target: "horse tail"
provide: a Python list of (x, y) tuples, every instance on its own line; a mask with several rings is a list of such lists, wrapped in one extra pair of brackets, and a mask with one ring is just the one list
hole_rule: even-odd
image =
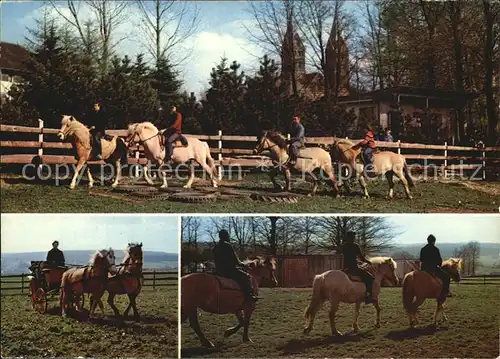
[(416, 309), (414, 308), (413, 297), (414, 299), (413, 287), (412, 289), (413, 283), (413, 275), (409, 274), (408, 274), (404, 277), (402, 286), (403, 290), (403, 293), (402, 297), (404, 309), (405, 309), (407, 313), (414, 313)]
[(405, 159), (403, 170), (404, 176), (407, 181), (409, 185), (409, 187), (415, 187), (414, 181), (413, 180), (409, 173), (408, 167)]
[(128, 162), (128, 148), (123, 138), (118, 137), (116, 141), (116, 150), (119, 155), (120, 155), (121, 165), (126, 165)]
[(206, 150), (206, 161), (208, 165), (212, 170), (213, 174), (217, 179), (219, 175), (217, 166), (215, 165), (215, 161), (211, 155), (209, 146), (207, 142), (204, 142), (204, 143)]
[(312, 328), (314, 318), (316, 314), (321, 307), (325, 299), (323, 288), (323, 277), (317, 274), (314, 278), (312, 285), (313, 289), (311, 301), (305, 310), (304, 315), (306, 323), (305, 322), (304, 333), (306, 334), (310, 332)]

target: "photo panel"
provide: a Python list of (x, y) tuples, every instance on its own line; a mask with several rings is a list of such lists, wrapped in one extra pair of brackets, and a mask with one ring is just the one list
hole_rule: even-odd
[(1, 290), (2, 356), (9, 357), (29, 356), (74, 357), (178, 357), (178, 292), (179, 216), (62, 214), (46, 215), (2, 215), (1, 238)]
[[(187, 357), (298, 357), (496, 357), (499, 345), (497, 313), (500, 276), (500, 226), (497, 216), (455, 215), (321, 216), (279, 216), (183, 216), (181, 244), (181, 357)], [(453, 338), (461, 337), (459, 346)]]

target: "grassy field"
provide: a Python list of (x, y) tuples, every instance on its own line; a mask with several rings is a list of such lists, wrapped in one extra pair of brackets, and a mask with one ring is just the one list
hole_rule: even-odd
[[(134, 199), (129, 196), (121, 195), (117, 198), (106, 197), (91, 195), (85, 183), (72, 191), (66, 186), (55, 186), (53, 181), (38, 183), (27, 182), (18, 179), (8, 178), (3, 175), (1, 189), (1, 213), (38, 212), (95, 212), (192, 213), (198, 212), (213, 213), (257, 212), (276, 213), (349, 213), (355, 212), (376, 213), (471, 212), (498, 212), (500, 203), (500, 183), (471, 183), (467, 186), (461, 183), (419, 182), (414, 190), (414, 200), (410, 201), (405, 199), (402, 186), (396, 183), (395, 198), (392, 202), (386, 201), (387, 183), (383, 181), (370, 183), (368, 188), (372, 198), (368, 200), (362, 198), (361, 193), (357, 192), (336, 199), (331, 197), (331, 190), (325, 185), (321, 186), (318, 193), (314, 198), (300, 197), (297, 204), (271, 203), (246, 199), (219, 200), (215, 202), (201, 204), (176, 202), (165, 200), (154, 200)], [(241, 181), (224, 181), (220, 184), (225, 187), (267, 191), (272, 191), (271, 184), (266, 175), (249, 175)], [(294, 189), (303, 195), (310, 190), (312, 184), (302, 182), (294, 184)], [(193, 185), (206, 186), (208, 182), (200, 180)], [(179, 182), (171, 181), (169, 185), (178, 186)], [(96, 186), (93, 192), (103, 190)], [(353, 190), (359, 191), (358, 185)], [(109, 190), (108, 186), (104, 190)]]
[[(177, 357), (178, 326), (177, 317), (177, 287), (166, 287), (155, 291), (145, 289), (137, 299), (137, 307), (142, 317), (140, 321), (120, 321), (115, 319), (109, 306), (105, 303), (106, 316), (88, 321), (81, 321), (71, 318), (63, 319), (59, 313), (59, 305), (56, 299), (49, 302), (47, 314), (40, 314), (33, 311), (28, 297), (24, 296), (1, 297), (1, 357), (11, 356), (52, 357), (56, 356), (75, 357), (79, 356), (90, 357), (102, 356), (113, 357), (121, 356), (132, 357)], [(127, 296), (117, 296), (116, 300), (118, 308), (122, 313), (128, 303)], [(86, 307), (88, 310), (88, 301), (86, 297)]]
[(452, 290), (455, 295), (446, 302), (447, 313), (449, 321), (435, 330), (427, 326), (431, 322), (435, 307), (435, 301), (426, 301), (421, 308), (421, 327), (413, 331), (408, 329), (407, 317), (402, 307), (401, 298), (401, 288), (383, 288), (380, 300), (382, 311), (382, 328), (374, 329), (375, 309), (371, 306), (362, 307), (359, 322), (361, 329), (360, 334), (353, 334), (351, 328), (354, 309), (352, 305), (342, 304), (337, 315), (337, 328), (344, 333), (343, 337), (331, 338), (326, 304), (317, 317), (313, 331), (307, 336), (302, 334), (303, 324), (303, 312), (310, 299), (311, 289), (263, 289), (260, 295), (263, 299), (258, 303), (252, 319), (249, 333), (254, 344), (242, 343), (242, 331), (227, 339), (223, 339), (223, 333), (226, 328), (235, 324), (236, 318), (231, 315), (217, 315), (201, 312), (200, 324), (206, 336), (216, 344), (217, 350), (202, 349), (196, 336), (187, 323), (182, 323), (182, 357), (202, 356), (233, 357), (272, 357), (279, 356), (312, 357), (456, 357), (497, 358), (499, 354), (499, 286), (477, 285), (453, 285)]

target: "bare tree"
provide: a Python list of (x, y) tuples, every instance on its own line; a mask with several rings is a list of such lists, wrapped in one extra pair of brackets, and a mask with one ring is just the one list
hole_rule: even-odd
[(197, 248), (198, 241), (201, 235), (200, 228), (200, 223), (201, 221), (199, 217), (183, 217), (181, 223), (181, 241), (193, 246)]
[[(127, 19), (125, 11), (130, 2), (126, 1), (96, 0), (87, 0), (83, 2), (72, 0), (67, 1), (68, 8), (70, 15), (68, 16), (64, 13), (55, 0), (50, 0), (50, 2), (57, 13), (69, 24), (75, 28), (85, 49), (86, 54), (94, 57), (98, 62), (104, 75), (107, 71), (109, 61), (115, 48), (124, 38), (118, 39), (113, 38), (116, 28)], [(93, 15), (93, 19), (83, 19), (81, 15), (81, 5), (84, 4), (88, 6)], [(96, 51), (99, 54), (95, 57)]]
[(137, 4), (142, 14), (142, 28), (146, 37), (145, 45), (149, 53), (157, 65), (161, 59), (166, 59), (171, 65), (175, 67), (188, 59), (191, 54), (191, 51), (186, 51), (180, 56), (177, 55), (181, 52), (175, 50), (196, 32), (199, 24), (200, 16), (199, 10), (195, 4), (193, 9), (189, 2), (182, 2), (175, 0), (156, 0), (152, 1), (139, 0)]
[(392, 247), (391, 242), (398, 234), (386, 218), (380, 217), (336, 217), (324, 217), (319, 219), (322, 230), (319, 235), (319, 245), (326, 249), (339, 251), (342, 242), (348, 231), (354, 231), (357, 235), (357, 242), (366, 254), (379, 254), (384, 252)]

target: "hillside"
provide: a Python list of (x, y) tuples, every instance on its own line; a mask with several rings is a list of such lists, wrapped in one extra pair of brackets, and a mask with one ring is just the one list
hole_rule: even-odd
[[(26, 253), (1, 253), (1, 274), (11, 274), (28, 273), (29, 271), (30, 261), (34, 261), (45, 260), (47, 252), (30, 252)], [(178, 266), (178, 255), (175, 253), (170, 253), (150, 251), (144, 251), (144, 269), (176, 269)], [(64, 252), (66, 263), (70, 264), (81, 265), (87, 264), (94, 251), (92, 250), (68, 250)], [(115, 251), (116, 263), (121, 263), (124, 258), (124, 254), (123, 251)]]

